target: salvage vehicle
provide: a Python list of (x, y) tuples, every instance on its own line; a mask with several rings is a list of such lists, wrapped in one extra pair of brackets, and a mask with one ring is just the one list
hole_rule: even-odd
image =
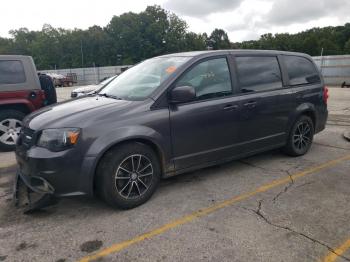
[(14, 55), (0, 55), (0, 150), (6, 151), (13, 150), (22, 125), (22, 119), (28, 114), (50, 103), (46, 102), (45, 91), (49, 90), (48, 97), (56, 97), (56, 92), (54, 88), (49, 89), (47, 85), (47, 81), (41, 82), (37, 73), (35, 65), (32, 58), (28, 56)]
[[(146, 60), (124, 72), (97, 93), (42, 109), (25, 118), (16, 150), (16, 155), (19, 166), (17, 177), (30, 191), (42, 195), (41, 202), (50, 202), (42, 200), (75, 195), (99, 195), (112, 206), (124, 209), (133, 208), (146, 202), (155, 191), (161, 179), (274, 149), (281, 148), (290, 156), (303, 156), (311, 147), (314, 134), (324, 130), (328, 114), (327, 107), (328, 92), (321, 75), (311, 57), (305, 54), (279, 51), (218, 50), (170, 54)], [(33, 209), (39, 207), (34, 203), (29, 203)]]
[(53, 73), (46, 73), (46, 75), (50, 76), (53, 82), (55, 87), (70, 87), (77, 83), (77, 74), (75, 73), (67, 73), (67, 75), (65, 76), (61, 74)]
[(74, 98), (82, 96), (98, 90), (105, 86), (106, 85), (118, 76), (116, 74), (115, 76), (109, 77), (98, 84), (96, 85), (89, 85), (81, 87), (74, 89), (71, 93), (71, 98)]

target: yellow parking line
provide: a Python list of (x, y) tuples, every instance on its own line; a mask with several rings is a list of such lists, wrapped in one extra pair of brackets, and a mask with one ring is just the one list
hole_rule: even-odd
[(336, 261), (337, 258), (347, 251), (350, 247), (350, 239), (349, 239), (340, 246), (333, 251), (335, 252), (329, 252), (327, 256), (321, 261), (323, 262), (332, 262)]
[[(200, 209), (188, 215), (186, 215), (169, 223), (163, 225), (149, 232), (140, 235), (128, 240), (114, 244), (94, 254), (86, 256), (79, 261), (82, 262), (92, 261), (120, 251), (132, 245), (145, 240), (149, 239), (153, 237), (164, 233), (174, 228), (190, 222), (198, 218), (199, 218), (236, 203), (242, 201), (259, 193), (265, 192), (271, 189), (281, 185), (286, 184), (290, 182), (290, 176), (284, 178), (273, 181), (269, 183), (259, 187), (253, 191), (245, 193), (227, 200), (221, 202), (206, 208)], [(350, 160), (350, 155), (347, 155), (340, 158), (326, 162), (317, 166), (310, 168), (306, 170), (292, 175), (292, 179), (294, 180), (330, 167), (335, 165), (346, 160)]]

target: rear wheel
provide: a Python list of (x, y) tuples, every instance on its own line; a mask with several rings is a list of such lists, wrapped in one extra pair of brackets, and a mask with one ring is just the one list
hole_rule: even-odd
[(25, 114), (19, 111), (13, 110), (5, 110), (0, 112), (0, 149), (4, 151), (9, 151), (14, 150), (18, 136), (19, 136), (20, 130), (22, 126), (22, 121), (25, 115)]
[(314, 127), (313, 122), (310, 117), (303, 115), (295, 122), (290, 132), (287, 144), (284, 149), (285, 153), (292, 156), (299, 156), (303, 155), (308, 152), (311, 146), (313, 140), (314, 132)]
[(161, 173), (160, 168), (159, 161), (154, 151), (146, 145), (135, 142), (118, 146), (105, 155), (98, 169), (97, 185), (99, 193), (107, 203), (115, 207), (123, 209), (129, 209), (142, 204), (148, 200), (155, 191), (159, 183)]

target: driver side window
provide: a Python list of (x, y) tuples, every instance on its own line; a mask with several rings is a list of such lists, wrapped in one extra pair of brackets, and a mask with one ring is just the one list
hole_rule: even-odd
[(195, 88), (197, 100), (201, 100), (231, 95), (232, 93), (231, 81), (230, 74), (226, 58), (217, 58), (202, 62), (196, 65), (189, 71), (184, 74), (176, 84), (176, 87), (181, 86), (192, 86)]

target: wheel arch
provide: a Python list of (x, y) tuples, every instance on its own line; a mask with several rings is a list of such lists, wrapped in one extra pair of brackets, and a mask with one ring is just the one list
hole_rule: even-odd
[(93, 195), (96, 191), (97, 177), (98, 179), (97, 171), (102, 160), (106, 154), (115, 148), (123, 144), (126, 144), (135, 142), (140, 143), (146, 145), (152, 149), (156, 155), (159, 161), (160, 166), (162, 175), (163, 176), (166, 170), (166, 160), (165, 156), (164, 151), (159, 144), (149, 137), (135, 136), (136, 137), (132, 137), (126, 138), (122, 140), (116, 141), (112, 143), (101, 152), (97, 158), (96, 157), (95, 164), (93, 170), (92, 189), (92, 191)]
[(314, 130), (316, 127), (316, 113), (313, 111), (309, 109), (310, 110), (306, 110), (302, 112), (299, 116), (304, 115), (310, 117), (313, 123)]
[(295, 122), (303, 115), (305, 115), (311, 118), (312, 122), (313, 122), (314, 128), (316, 128), (317, 120), (317, 118), (316, 109), (314, 105), (310, 103), (304, 103), (300, 105), (299, 105), (294, 112), (294, 117), (290, 118), (291, 119), (288, 126), (288, 134), (290, 130)]
[(1, 111), (6, 110), (15, 110), (21, 112), (25, 114), (29, 114), (31, 112), (31, 108), (29, 108), (27, 104), (23, 103), (8, 103), (10, 104), (4, 103), (6, 104), (0, 104), (0, 109)]

